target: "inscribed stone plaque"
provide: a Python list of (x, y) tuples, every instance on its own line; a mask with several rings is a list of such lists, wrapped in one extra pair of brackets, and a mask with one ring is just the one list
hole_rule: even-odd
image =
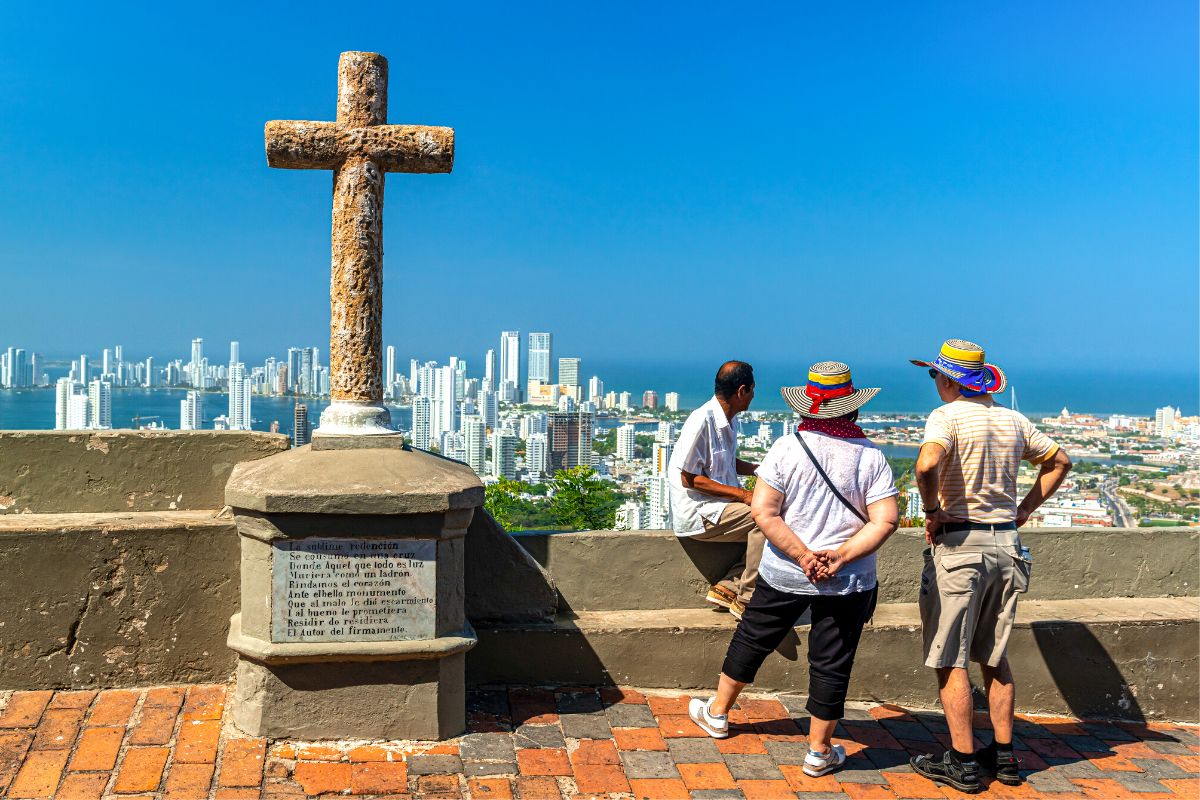
[(272, 642), (336, 642), (412, 640), (435, 638), (435, 591), (436, 541), (431, 539), (411, 540), (383, 539), (309, 538), (294, 540), (276, 540), (273, 557)]

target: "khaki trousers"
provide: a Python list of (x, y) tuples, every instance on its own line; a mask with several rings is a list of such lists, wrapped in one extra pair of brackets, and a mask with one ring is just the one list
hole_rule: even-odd
[(729, 502), (725, 507), (718, 523), (704, 522), (705, 532), (690, 537), (694, 540), (712, 542), (747, 542), (744, 556), (736, 562), (718, 583), (734, 592), (743, 605), (748, 604), (753, 594), (758, 575), (759, 566), (766, 541), (765, 537), (755, 524), (748, 505), (738, 502)]

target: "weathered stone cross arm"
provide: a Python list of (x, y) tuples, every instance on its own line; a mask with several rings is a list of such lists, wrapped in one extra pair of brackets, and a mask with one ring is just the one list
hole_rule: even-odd
[(454, 130), (449, 127), (377, 124), (366, 127), (351, 127), (339, 122), (291, 121), (269, 121), (264, 128), (268, 166), (289, 169), (335, 169), (351, 157), (367, 158), (387, 172), (422, 173), (448, 173), (452, 171), (454, 156)]

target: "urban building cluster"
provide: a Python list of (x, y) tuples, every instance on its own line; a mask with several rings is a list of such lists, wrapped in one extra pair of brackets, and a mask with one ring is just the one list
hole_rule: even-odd
[[(484, 352), (482, 367), (472, 374), (465, 359), (453, 355), (444, 363), (409, 359), (406, 370), (398, 366), (395, 347), (386, 347), (383, 379), (386, 401), (412, 410), (410, 437), (414, 445), (467, 463), (487, 482), (518, 481), (534, 488), (563, 470), (585, 465), (610, 484), (622, 502), (616, 513), (616, 528), (670, 528), (671, 514), (666, 468), (683, 414), (678, 392), (631, 391), (609, 389), (599, 375), (586, 376), (579, 356), (556, 356), (552, 332), (501, 331), (498, 346)], [(13, 346), (0, 349), (0, 389), (54, 388), (55, 428), (65, 430), (112, 428), (113, 391), (131, 387), (186, 389), (179, 405), (179, 429), (251, 430), (255, 396), (292, 397), (292, 435), (295, 445), (307, 444), (314, 425), (306, 399), (329, 395), (329, 372), (315, 347), (291, 347), (284, 358), (269, 357), (257, 367), (242, 362), (239, 342), (231, 342), (227, 362), (211, 364), (202, 339), (192, 339), (188, 358), (157, 363), (154, 357), (129, 361), (120, 345), (103, 349), (98, 360), (85, 355), (51, 368), (63, 376), (52, 382), (46, 361), (37, 353)], [(1141, 521), (1200, 522), (1200, 417), (1185, 417), (1177, 407), (1163, 405), (1151, 416), (1078, 414), (1063, 408), (1060, 414), (1035, 421), (1087, 467), (1077, 469), (1055, 497), (1040, 509), (1032, 524), (1044, 527), (1136, 526)], [(867, 419), (877, 443), (912, 448), (913, 459), (923, 434), (923, 416), (882, 415)], [(743, 415), (741, 444), (744, 456), (756, 461), (775, 440), (781, 416), (786, 430), (791, 416), (753, 411)], [(908, 519), (920, 522), (921, 501), (901, 469), (897, 469)], [(152, 418), (134, 425), (166, 428), (170, 420)], [(1026, 466), (1019, 479), (1031, 484), (1036, 472)]]

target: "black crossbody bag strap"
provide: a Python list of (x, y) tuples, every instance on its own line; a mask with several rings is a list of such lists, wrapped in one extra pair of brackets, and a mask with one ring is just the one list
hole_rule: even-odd
[(835, 487), (826, 473), (820, 465), (799, 431), (796, 431), (795, 435), (818, 473), (834, 496), (861, 521), (865, 524), (869, 523), (867, 517), (848, 501)]

